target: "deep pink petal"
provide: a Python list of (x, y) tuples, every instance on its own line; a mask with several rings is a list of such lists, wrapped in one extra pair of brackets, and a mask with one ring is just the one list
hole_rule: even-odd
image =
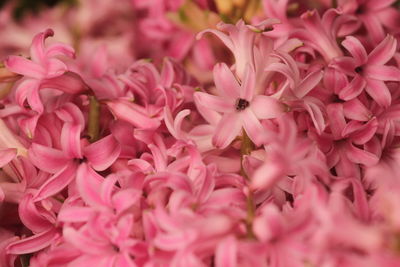
[(39, 188), (34, 197), (36, 202), (45, 199), (58, 193), (64, 189), (67, 186), (75, 179), (75, 175), (77, 167), (76, 163), (71, 161), (71, 162), (58, 172), (52, 176)]
[(235, 137), (239, 135), (242, 127), (242, 122), (238, 113), (236, 112), (231, 112), (233, 113), (228, 113), (224, 114), (217, 126), (212, 140), (213, 145), (221, 149), (227, 147), (235, 138)]
[(46, 66), (47, 73), (46, 78), (50, 79), (56, 77), (60, 76), (65, 73), (68, 69), (68, 68), (65, 63), (64, 64), (61, 60), (54, 58), (50, 58), (52, 59), (47, 59)]
[(41, 79), (45, 76), (46, 72), (44, 68), (41, 66), (29, 60), (19, 56), (10, 56), (4, 61), (6, 68), (12, 72), (36, 79)]
[[(321, 134), (325, 128), (326, 126), (325, 120), (321, 107), (312, 101), (310, 100), (306, 101), (304, 101), (304, 105), (310, 116), (316, 129), (318, 134)], [(310, 97), (309, 97), (310, 99), (312, 98)]]
[(235, 103), (233, 99), (229, 99), (218, 96), (216, 96), (201, 92), (196, 92), (193, 97), (194, 97), (194, 101), (199, 105), (202, 105), (218, 112), (230, 112), (234, 111), (235, 107)]
[(93, 168), (98, 171), (102, 171), (106, 169), (112, 165), (119, 156), (121, 151), (121, 146), (117, 140), (111, 135), (109, 135), (88, 146), (84, 148), (84, 154)]
[(13, 242), (7, 247), (7, 253), (14, 254), (26, 254), (38, 251), (49, 246), (52, 242), (57, 236), (59, 232), (54, 228), (52, 228), (47, 231), (32, 236), (24, 239)]
[(367, 121), (371, 118), (372, 114), (372, 112), (366, 108), (364, 104), (357, 98), (354, 98), (354, 99), (347, 101), (343, 104), (343, 109), (345, 117), (349, 119), (361, 121)]
[(40, 169), (50, 173), (55, 173), (61, 170), (67, 165), (70, 160), (68, 157), (66, 157), (62, 151), (52, 148), (44, 146), (39, 144), (33, 143), (30, 148), (28, 154), (29, 158), (34, 165)]
[(40, 82), (34, 79), (23, 79), (18, 83), (17, 88), (15, 94), (16, 101), (22, 108), (25, 104), (25, 100), (29, 97), (31, 97), (32, 92), (36, 90), (36, 94), (38, 93)]
[(239, 84), (237, 80), (230, 69), (229, 68), (225, 63), (219, 63), (215, 65), (213, 72), (215, 85), (221, 96), (233, 99), (237, 99), (239, 97), (240, 91), (241, 90)]
[(249, 108), (253, 111), (257, 118), (262, 119), (268, 119), (275, 118), (279, 116), (284, 113), (286, 109), (283, 103), (272, 97), (263, 95), (257, 95), (251, 103)]
[(348, 50), (355, 60), (355, 63), (357, 66), (362, 65), (367, 62), (367, 53), (364, 47), (358, 39), (352, 36), (347, 36), (345, 40), (341, 44)]
[(350, 83), (344, 88), (340, 91), (339, 96), (342, 99), (347, 101), (348, 100), (354, 99), (356, 97), (363, 91), (367, 83), (365, 79), (360, 75), (356, 75)]
[(396, 39), (392, 36), (388, 35), (379, 45), (375, 47), (373, 51), (369, 54), (368, 59), (368, 64), (371, 65), (382, 65), (386, 63), (392, 58), (396, 51), (397, 43)]
[(384, 82), (382, 81), (375, 80), (371, 79), (368, 79), (367, 82), (366, 88), (366, 92), (381, 106), (386, 108), (390, 106), (391, 102), (391, 94), (388, 88)]

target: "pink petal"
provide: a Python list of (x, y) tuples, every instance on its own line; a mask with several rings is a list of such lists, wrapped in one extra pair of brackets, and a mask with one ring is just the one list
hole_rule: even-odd
[(295, 94), (298, 98), (302, 98), (307, 95), (310, 91), (316, 87), (321, 80), (323, 76), (323, 72), (321, 71), (315, 71), (307, 75), (295, 89)]
[(79, 159), (82, 158), (81, 143), (81, 137), (80, 139), (82, 129), (81, 125), (70, 123), (65, 123), (62, 128), (61, 133), (61, 146), (64, 153), (68, 158), (75, 158)]
[(338, 103), (333, 103), (335, 104), (329, 104), (327, 107), (327, 113), (330, 123), (330, 128), (335, 139), (341, 139), (342, 137), (342, 132), (346, 125), (346, 121), (344, 117), (343, 111), (343, 107), (342, 105)]
[(367, 53), (364, 47), (358, 39), (352, 36), (347, 36), (345, 40), (341, 44), (348, 50), (355, 60), (355, 63), (357, 66), (362, 65), (367, 61)]
[(379, 18), (375, 15), (377, 14), (370, 14), (362, 16), (358, 17), (362, 20), (365, 28), (368, 29), (368, 34), (370, 39), (372, 39), (373, 43), (377, 44), (378, 43), (384, 39), (385, 35), (385, 31), (382, 24), (379, 20)]
[(253, 98), (255, 89), (255, 83), (256, 81), (255, 72), (251, 65), (247, 64), (245, 70), (244, 75), (241, 86), (240, 93), (240, 98), (245, 99), (249, 101)]
[(227, 35), (220, 31), (211, 29), (207, 29), (197, 34), (196, 38), (198, 39), (202, 38), (202, 36), (206, 33), (212, 33), (216, 35), (224, 44), (226, 47), (232, 51), (236, 50), (235, 49), (235, 48), (232, 41)]
[(199, 105), (202, 105), (218, 112), (230, 112), (234, 111), (235, 107), (235, 103), (234, 103), (233, 99), (227, 99), (222, 97), (216, 96), (201, 92), (196, 92), (193, 97), (195, 102)]
[(360, 75), (356, 75), (350, 83), (344, 88), (340, 91), (339, 96), (342, 99), (347, 101), (348, 100), (354, 99), (356, 97), (363, 91), (367, 83), (365, 79)]
[(111, 135), (109, 135), (88, 146), (84, 148), (84, 154), (93, 168), (98, 171), (102, 171), (106, 169), (112, 165), (119, 156), (121, 151), (121, 146), (117, 140)]
[(154, 129), (159, 127), (160, 123), (159, 119), (152, 118), (147, 114), (143, 108), (131, 102), (125, 100), (119, 99), (121, 100), (107, 101), (107, 105), (116, 118), (127, 122), (131, 124), (136, 127), (143, 129)]
[(69, 94), (76, 94), (88, 89), (87, 86), (81, 77), (75, 73), (71, 72), (67, 72), (63, 74), (63, 75), (52, 78), (43, 80), (41, 84), (41, 88), (51, 88), (56, 89)]
[(19, 204), (18, 210), (20, 215), (20, 218), (23, 224), (35, 233), (39, 233), (53, 228), (53, 224), (54, 220), (55, 219), (50, 217), (47, 211), (40, 210), (36, 206), (32, 198), (32, 195), (28, 194), (22, 198)]
[(365, 76), (372, 79), (383, 81), (400, 81), (400, 71), (397, 67), (391, 66), (372, 65), (365, 67)]
[(240, 131), (242, 126), (242, 122), (238, 113), (236, 112), (232, 112), (234, 113), (228, 113), (224, 114), (222, 118), (216, 127), (212, 141), (213, 145), (217, 147), (222, 149), (228, 146), (236, 137), (236, 136), (240, 134)]
[(355, 67), (356, 69), (357, 65), (354, 59), (350, 57), (339, 57), (333, 59), (331, 64), (329, 65), (332, 67), (339, 70), (345, 74), (350, 76), (354, 76), (355, 72)]
[(343, 104), (343, 109), (345, 117), (349, 119), (361, 121), (367, 121), (371, 118), (372, 114), (364, 105), (359, 99), (355, 98), (354, 99), (347, 101)]
[(389, 107), (391, 103), (391, 94), (388, 88), (384, 82), (376, 80), (370, 79), (367, 80), (366, 92), (381, 106), (385, 108)]
[(86, 222), (96, 214), (96, 211), (90, 207), (79, 207), (69, 206), (60, 210), (57, 219), (62, 222)]
[(294, 75), (292, 70), (288, 65), (280, 63), (270, 63), (266, 69), (265, 67), (265, 71), (269, 72), (271, 71), (280, 73), (285, 76), (288, 80), (291, 87), (293, 88), (295, 87), (297, 83), (296, 76)]
[(322, 110), (321, 111), (321, 107), (309, 100), (310, 101), (304, 101), (304, 105), (312, 120), (315, 128), (316, 128), (318, 134), (321, 134), (325, 128), (326, 125)]
[(279, 116), (285, 112), (285, 106), (280, 102), (276, 99), (272, 97), (263, 95), (256, 95), (250, 105), (250, 109), (253, 111), (257, 118), (262, 119), (268, 119), (275, 118)]
[(52, 59), (47, 59), (46, 66), (47, 73), (46, 78), (50, 79), (56, 77), (60, 76), (65, 73), (68, 69), (68, 68), (65, 63), (64, 64), (61, 60), (54, 58), (50, 58)]
[(63, 234), (64, 238), (67, 242), (71, 244), (78, 249), (90, 255), (98, 255), (107, 256), (107, 254), (111, 254), (112, 249), (111, 244), (104, 243), (97, 240), (92, 239), (84, 233), (76, 231), (76, 230), (70, 227), (65, 227), (63, 230)]
[(368, 60), (368, 65), (382, 65), (386, 63), (392, 58), (395, 53), (397, 45), (397, 43), (396, 39), (392, 36), (388, 35), (381, 43), (379, 43), (369, 55)]
[(83, 129), (85, 125), (85, 120), (82, 111), (74, 104), (70, 102), (68, 102), (61, 107), (55, 111), (55, 113), (62, 121), (80, 125), (81, 125)]
[(105, 204), (102, 199), (100, 195), (100, 188), (104, 178), (98, 174), (91, 168), (86, 164), (84, 163), (80, 165), (76, 174), (76, 181), (78, 190), (83, 200), (90, 205), (97, 208), (101, 210), (107, 207), (103, 204)]
[(1, 149), (0, 152), (0, 168), (4, 167), (6, 165), (12, 160), (16, 157), (17, 153), (17, 149), (15, 148), (9, 148), (7, 149)]
[(67, 186), (75, 179), (75, 174), (77, 167), (76, 162), (70, 162), (69, 164), (49, 178), (38, 190), (35, 195), (34, 200), (36, 201), (40, 201), (47, 198), (57, 194), (63, 190)]
[(229, 68), (225, 63), (219, 63), (215, 65), (213, 72), (215, 85), (218, 91), (220, 92), (221, 96), (233, 99), (235, 99), (239, 98), (239, 93), (241, 89), (237, 80), (230, 69)]
[(32, 78), (38, 79), (42, 79), (45, 75), (45, 69), (41, 66), (29, 60), (19, 56), (10, 56), (4, 61), (6, 68), (12, 72), (26, 76)]
[(55, 173), (59, 171), (65, 167), (69, 163), (70, 159), (66, 157), (62, 151), (35, 143), (33, 143), (30, 148), (28, 154), (30, 161), (36, 166), (40, 169), (50, 173)]
[(28, 93), (27, 97), (27, 101), (32, 110), (36, 111), (40, 114), (42, 113), (44, 108), (43, 105), (42, 101), (39, 94), (39, 88), (32, 88)]
[(232, 236), (229, 236), (221, 241), (218, 245), (216, 249), (215, 256), (215, 266), (218, 267), (236, 267), (237, 265), (237, 260), (238, 250), (237, 243), (236, 239)]
[(165, 234), (158, 234), (153, 241), (155, 246), (163, 250), (169, 251), (173, 251), (182, 249), (186, 247), (197, 238), (197, 233), (192, 230), (181, 230), (183, 231), (169, 233)]
[(372, 166), (378, 163), (379, 159), (376, 155), (369, 152), (365, 150), (360, 149), (356, 147), (352, 144), (348, 144), (346, 147), (346, 154), (349, 160), (355, 163), (362, 164), (366, 166)]
[(257, 189), (265, 190), (266, 189), (271, 189), (283, 176), (285, 172), (286, 168), (285, 162), (283, 160), (279, 161), (269, 162), (264, 164), (256, 170), (252, 177), (251, 184), (252, 188)]
[(75, 56), (75, 52), (73, 48), (69, 45), (61, 43), (54, 43), (49, 45), (48, 45), (46, 49), (46, 56), (49, 57), (53, 57), (62, 55), (65, 56), (72, 58), (76, 57)]
[(256, 145), (260, 145), (264, 140), (264, 133), (265, 131), (259, 120), (257, 118), (253, 111), (249, 109), (248, 109), (241, 111), (241, 118), (243, 126), (244, 129), (249, 137)]
[(59, 232), (54, 228), (52, 228), (47, 231), (32, 236), (18, 241), (12, 242), (7, 248), (7, 253), (14, 254), (26, 254), (38, 251), (50, 245), (57, 236)]
[(347, 125), (343, 130), (343, 134), (342, 132), (343, 137), (350, 137), (354, 144), (360, 144), (358, 145), (364, 144), (370, 140), (375, 134), (378, 127), (378, 123), (376, 118), (372, 118), (368, 123), (364, 124), (361, 123), (357, 121), (350, 121)]
[(37, 95), (40, 83), (40, 82), (34, 79), (22, 79), (18, 84), (16, 89), (15, 96), (17, 102), (22, 108), (25, 104), (25, 100), (29, 97), (31, 97), (32, 92), (35, 91)]
[(34, 38), (31, 45), (30, 50), (30, 54), (33, 61), (42, 64), (46, 63), (45, 62), (45, 47), (44, 43), (46, 38), (54, 35), (54, 31), (51, 29), (46, 29), (45, 31), (37, 34)]

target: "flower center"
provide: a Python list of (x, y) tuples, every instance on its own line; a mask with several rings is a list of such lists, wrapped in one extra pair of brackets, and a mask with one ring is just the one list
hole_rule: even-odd
[(237, 98), (236, 105), (236, 110), (240, 111), (246, 109), (249, 105), (250, 104), (249, 101), (245, 100), (246, 99), (239, 98), (238, 100)]
[(363, 68), (360, 66), (359, 66), (355, 68), (354, 71), (359, 74), (363, 71)]

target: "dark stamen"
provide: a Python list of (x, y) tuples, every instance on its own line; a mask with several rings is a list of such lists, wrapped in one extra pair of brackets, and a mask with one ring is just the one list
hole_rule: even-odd
[(246, 109), (249, 105), (250, 103), (246, 100), (241, 98), (237, 100), (236, 103), (236, 110), (238, 110), (238, 111)]
[(357, 73), (361, 73), (363, 70), (364, 69), (360, 66), (357, 67), (353, 70)]

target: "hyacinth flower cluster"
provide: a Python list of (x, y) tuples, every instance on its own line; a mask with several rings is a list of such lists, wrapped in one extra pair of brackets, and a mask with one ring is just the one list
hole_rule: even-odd
[[(394, 0), (292, 1), (285, 0), (213, 1), (136, 0), (132, 1), (86, 1), (75, 7), (57, 7), (16, 23), (10, 16), (10, 6), (0, 11), (0, 36), (11, 36), (0, 43), (0, 174), (0, 267), (78, 267), (95, 265), (101, 267), (201, 267), (212, 266), (309, 267), (400, 266), (400, 55), (398, 46), (400, 29), (400, 13)], [(96, 16), (88, 16), (94, 7), (99, 11)], [(63, 24), (59, 16), (66, 16)], [(28, 35), (30, 44), (24, 43)]]

